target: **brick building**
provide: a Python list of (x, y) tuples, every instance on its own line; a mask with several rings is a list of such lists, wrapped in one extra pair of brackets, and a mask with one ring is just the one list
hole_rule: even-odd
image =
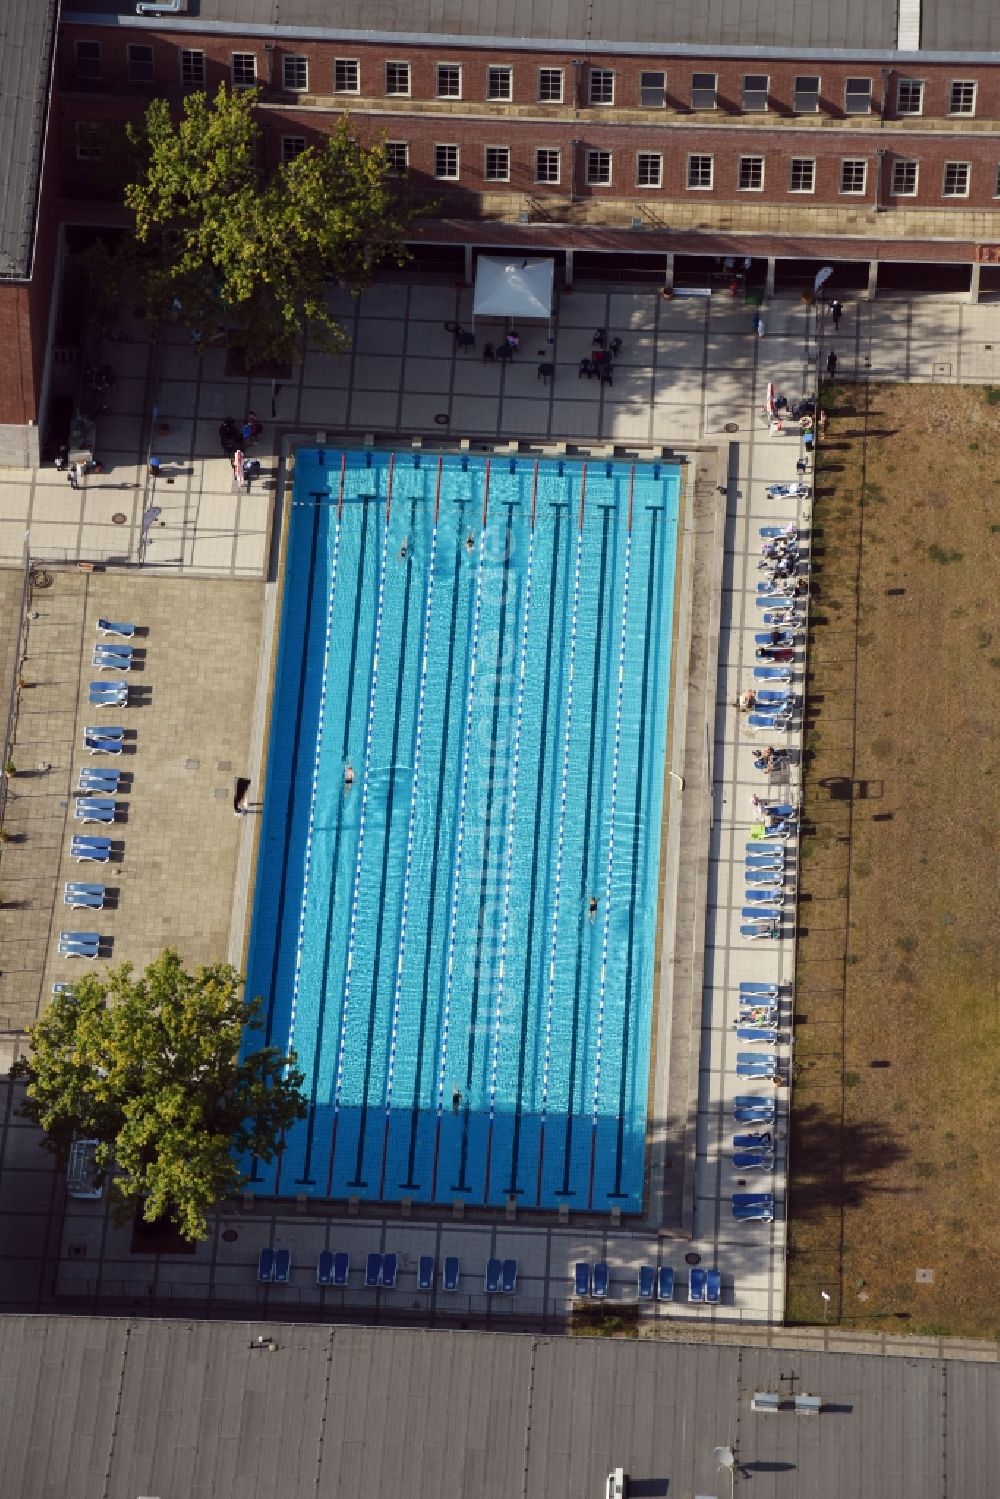
[(764, 291), (810, 285), (817, 266), (832, 262), (840, 289), (929, 288), (979, 295), (1000, 289), (1000, 57), (1000, 13), (970, 0), (814, 0), (782, 12), (742, 0), (707, 7), (694, 0), (566, 0), (541, 7), (530, 0), (457, 0), (447, 9), (431, 0), (380, 0), (364, 11), (334, 0), (166, 0), (63, 0), (55, 74), (55, 119), (64, 217), (80, 222), (97, 211), (109, 125), (140, 114), (153, 94), (180, 100), (187, 90), (259, 85), (269, 158), (289, 157), (322, 134), (347, 110), (363, 138), (384, 138), (399, 171), (438, 205), (414, 248), (419, 263), (470, 276), (477, 247), (542, 249), (556, 256), (563, 278), (610, 276), (699, 285), (719, 273), (725, 257), (751, 258), (750, 279)]

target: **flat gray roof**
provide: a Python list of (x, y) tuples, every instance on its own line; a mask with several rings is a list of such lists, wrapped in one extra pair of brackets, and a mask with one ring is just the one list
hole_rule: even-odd
[[(21, 1499), (135, 1499), (135, 1495), (208, 1499), (341, 1499), (345, 1495), (451, 1499), (601, 1499), (608, 1470), (622, 1465), (637, 1496), (728, 1495), (729, 1478), (716, 1473), (713, 1448), (732, 1445), (758, 1499), (839, 1499), (867, 1493), (883, 1499), (934, 1499), (991, 1492), (1000, 1459), (1000, 1364), (681, 1343), (310, 1325), (9, 1316), (0, 1320), (0, 1464), (4, 1491)], [(752, 1413), (750, 1399), (757, 1390), (777, 1392), (786, 1404), (777, 1415)], [(789, 1401), (806, 1391), (823, 1399), (820, 1416), (796, 1415)]]
[[(688, 46), (700, 50), (757, 47), (786, 52), (803, 49), (890, 52), (897, 46), (897, 0), (803, 0), (797, 4), (778, 4), (776, 0), (587, 0), (369, 0), (361, 12), (354, 0), (200, 0), (179, 17), (136, 18), (133, 0), (65, 0), (65, 12), (106, 18), (117, 14), (134, 25), (220, 27), (234, 33), (254, 26), (277, 36), (287, 31), (378, 37), (481, 39), (491, 43), (532, 39), (545, 43), (566, 43), (585, 52), (603, 46)], [(1000, 47), (1000, 9), (990, 0), (922, 0), (921, 49), (952, 53), (986, 53)]]
[(48, 106), (53, 42), (59, 0), (4, 0), (0, 10), (0, 57), (3, 81), (0, 87), (0, 280), (30, 276)]

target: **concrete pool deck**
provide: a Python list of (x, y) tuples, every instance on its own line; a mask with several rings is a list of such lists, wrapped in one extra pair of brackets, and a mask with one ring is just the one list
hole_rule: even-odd
[[(649, 1320), (753, 1323), (780, 1319), (783, 1309), (784, 1201), (780, 1136), (775, 1224), (734, 1225), (727, 1209), (735, 1178), (728, 1160), (732, 1094), (741, 1090), (733, 1073), (735, 986), (740, 978), (788, 978), (793, 943), (747, 945), (738, 938), (742, 841), (749, 829), (749, 796), (759, 786), (733, 703), (750, 672), (758, 524), (789, 520), (791, 507), (768, 500), (764, 484), (793, 477), (798, 444), (768, 435), (758, 415), (769, 378), (793, 397), (813, 386), (812, 312), (789, 300), (768, 309), (765, 339), (751, 337), (748, 312), (726, 299), (665, 306), (653, 293), (581, 288), (559, 310), (556, 382), (543, 387), (526, 338), (516, 368), (502, 373), (455, 351), (441, 323), (462, 313), (455, 289), (416, 284), (376, 289), (350, 308), (355, 348), (347, 365), (313, 353), (277, 400), (278, 429), (267, 423), (266, 445), (290, 431), (354, 436), (441, 432), (433, 416), (447, 413), (453, 438), (606, 442), (638, 447), (652, 442), (728, 453), (721, 638), (716, 692), (708, 699), (703, 685), (689, 705), (688, 732), (709, 770), (714, 797), (700, 815), (711, 840), (701, 850), (703, 886), (708, 888), (705, 986), (692, 1020), (702, 1031), (696, 1111), (686, 1115), (696, 1140), (691, 1241), (664, 1240), (648, 1226), (531, 1224), (494, 1215), (489, 1222), (440, 1218), (435, 1225), (393, 1213), (305, 1215), (293, 1205), (220, 1214), (215, 1239), (191, 1258), (130, 1256), (127, 1235), (111, 1227), (105, 1204), (72, 1204), (66, 1219), (58, 1290), (87, 1305), (100, 1296), (212, 1309), (225, 1304), (286, 1304), (338, 1315), (330, 1294), (316, 1291), (310, 1257), (328, 1242), (361, 1252), (383, 1246), (404, 1254), (459, 1252), (467, 1274), (469, 1301), (454, 1312), (497, 1317), (565, 1316), (575, 1259), (608, 1259), (613, 1293), (630, 1300), (639, 1263), (673, 1263), (684, 1296), (686, 1252), (724, 1271), (723, 1306), (653, 1308)], [(268, 416), (271, 388), (226, 378), (214, 353), (199, 368), (189, 348), (172, 347), (160, 408), (177, 444), (176, 457), (188, 498), (151, 546), (148, 563), (177, 571), (204, 567), (215, 590), (253, 554), (245, 576), (263, 577), (271, 557), (256, 506), (236, 503), (226, 461), (216, 455), (215, 426), (244, 402)], [(842, 380), (870, 371), (880, 378), (990, 381), (999, 375), (991, 349), (1000, 347), (1000, 309), (943, 300), (849, 305), (836, 342)], [(0, 557), (17, 562), (28, 523), (36, 555), (122, 556), (124, 528), (87, 505), (126, 506), (112, 492), (90, 487), (81, 499), (51, 470), (40, 476), (0, 475)], [(114, 425), (101, 433), (102, 456), (115, 467), (101, 482), (144, 484), (145, 404), (121, 368)], [(625, 338), (620, 384), (602, 394), (575, 371), (597, 325)], [(481, 1289), (481, 1262), (494, 1249), (521, 1259), (521, 1296), (489, 1310)], [(260, 1293), (252, 1280), (257, 1249), (263, 1243), (287, 1244), (295, 1254), (293, 1285)], [(350, 1293), (343, 1315), (392, 1315), (359, 1291)], [(201, 496), (215, 495), (216, 535), (203, 547)], [(407, 1308), (415, 1299), (413, 1275), (406, 1268)], [(126, 532), (134, 542), (139, 521), (133, 508)], [(139, 361), (138, 345), (121, 349), (126, 362)]]

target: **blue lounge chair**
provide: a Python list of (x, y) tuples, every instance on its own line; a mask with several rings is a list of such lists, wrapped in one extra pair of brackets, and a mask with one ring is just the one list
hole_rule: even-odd
[[(747, 920), (756, 920), (780, 923), (783, 918), (783, 914), (776, 904), (764, 905), (756, 905), (752, 903), (743, 907), (741, 911), (742, 917)], [(765, 898), (768, 898), (765, 891)]]
[(263, 1283), (270, 1282), (273, 1277), (274, 1269), (274, 1251), (269, 1247), (260, 1249), (257, 1271), (257, 1281)]
[(791, 541), (798, 541), (798, 535), (797, 528), (793, 527), (773, 525), (766, 525), (759, 528), (759, 534), (762, 539), (783, 539)]
[(279, 1249), (274, 1251), (274, 1268), (273, 1279), (275, 1283), (286, 1284), (290, 1281), (291, 1261), (291, 1252), (286, 1249)]
[(82, 767), (79, 772), (79, 781), (78, 792), (82, 794), (112, 794), (118, 791), (122, 774), (117, 769)]
[(739, 1170), (751, 1170), (774, 1171), (774, 1158), (770, 1147), (734, 1151), (733, 1162), (734, 1167)]
[(100, 643), (94, 644), (92, 660), (95, 665), (101, 665), (123, 663), (121, 669), (129, 669), (133, 660), (133, 647), (129, 645), (113, 643)]
[(639, 1268), (637, 1291), (639, 1300), (650, 1301), (654, 1298), (655, 1284), (655, 1270), (653, 1266), (644, 1265)]
[(94, 961), (99, 957), (99, 947), (96, 943), (92, 945), (84, 944), (66, 944), (60, 943), (57, 950), (60, 958), (77, 958)]
[(343, 1288), (349, 1284), (350, 1256), (346, 1251), (337, 1251), (334, 1256), (333, 1277), (333, 1286)]
[(769, 681), (790, 684), (792, 680), (792, 672), (787, 666), (763, 666), (757, 665), (752, 670), (753, 679), (759, 681)]
[(722, 1291), (721, 1272), (714, 1267), (706, 1271), (706, 1285), (705, 1298), (708, 1303), (714, 1305), (720, 1304)]
[(106, 700), (113, 701), (118, 699), (124, 692), (127, 696), (127, 684), (119, 680), (94, 680), (88, 684), (91, 700), (99, 705)]
[(325, 1286), (332, 1284), (334, 1260), (334, 1253), (327, 1249), (320, 1253), (317, 1263), (316, 1280), (318, 1285)]
[(53, 996), (59, 995), (65, 993), (71, 992), (74, 984), (66, 982), (54, 982), (51, 987), (51, 992)]
[[(791, 596), (762, 591), (762, 585), (758, 582), (757, 589), (757, 595), (755, 602), (758, 608), (769, 610), (795, 608), (797, 600)], [(770, 585), (763, 585), (765, 591)]]
[(398, 1264), (398, 1258), (397, 1254), (390, 1252), (383, 1255), (382, 1262), (382, 1286), (386, 1289), (395, 1289), (397, 1284)]
[(743, 897), (749, 907), (771, 905), (776, 908), (783, 905), (783, 892), (779, 889), (761, 890), (750, 888), (745, 890)]
[(750, 1078), (771, 1078), (775, 1071), (775, 1059), (767, 1055), (748, 1052), (738, 1052), (736, 1071), (738, 1076)]
[(688, 1302), (699, 1303), (704, 1300), (706, 1287), (706, 1271), (699, 1267), (692, 1267), (689, 1275), (688, 1294)]
[(417, 1285), (419, 1291), (426, 1292), (432, 1291), (434, 1278), (435, 1262), (434, 1257), (430, 1255), (419, 1256), (418, 1264)]
[(91, 688), (89, 692), (88, 702), (90, 706), (112, 707), (119, 708), (128, 706), (128, 687), (121, 687), (115, 687), (110, 691), (99, 692)]
[(110, 839), (100, 846), (96, 841), (86, 844), (78, 844), (75, 840), (71, 846), (70, 855), (75, 862), (90, 862), (105, 863), (110, 861)]
[(591, 1292), (591, 1265), (586, 1262), (577, 1262), (575, 1266), (575, 1296), (580, 1298), (589, 1297)]
[(661, 1301), (672, 1301), (674, 1297), (675, 1277), (673, 1268), (669, 1266), (660, 1266), (658, 1270), (657, 1283), (657, 1299)]
[(64, 886), (64, 903), (74, 909), (103, 909), (105, 894), (105, 886), (100, 884), (88, 884), (76, 882), (67, 882)]
[[(776, 646), (788, 648), (794, 645), (793, 633), (789, 630), (777, 625), (774, 630), (754, 633), (754, 644), (765, 646), (773, 644)], [(776, 630), (779, 636), (777, 642), (771, 639)]]
[(781, 843), (775, 843), (756, 853), (747, 853), (744, 857), (744, 868), (746, 872), (767, 876), (783, 875), (785, 868), (785, 845)]
[(768, 922), (760, 921), (752, 923), (745, 923), (740, 925), (739, 932), (740, 936), (748, 940), (781, 940), (781, 930), (780, 923), (773, 921)]
[(750, 866), (745, 869), (745, 876), (748, 896), (752, 890), (769, 891), (779, 893), (783, 890), (785, 880), (783, 869), (776, 867), (770, 868), (766, 866)]
[(442, 1275), (443, 1289), (448, 1292), (457, 1292), (460, 1278), (460, 1262), (457, 1256), (449, 1256), (445, 1258)]
[(81, 932), (80, 931), (60, 931), (60, 943), (71, 945), (96, 946), (100, 941), (100, 932)]
[(758, 996), (777, 1000), (779, 996), (780, 986), (772, 983), (748, 981), (739, 981), (739, 994)]
[(595, 1298), (606, 1298), (609, 1290), (610, 1274), (608, 1263), (602, 1261), (594, 1263), (593, 1270), (593, 1286), (592, 1293)]
[(382, 1270), (382, 1254), (375, 1252), (369, 1252), (366, 1259), (365, 1279), (364, 1283), (366, 1288), (377, 1288), (381, 1282)]
[(116, 808), (115, 801), (108, 799), (84, 798), (77, 798), (75, 809), (75, 820), (85, 823), (111, 823), (115, 822)]
[(772, 1194), (739, 1193), (732, 1196), (732, 1216), (739, 1221), (772, 1221), (774, 1216), (774, 1200)]
[(752, 1125), (773, 1123), (775, 1119), (775, 1105), (764, 1100), (742, 1100), (737, 1099), (734, 1106), (734, 1122), (741, 1124), (748, 1124)]
[(122, 751), (122, 741), (115, 739), (89, 738), (85, 741), (85, 748), (91, 755), (102, 754), (120, 755)]
[(99, 618), (96, 625), (97, 631), (106, 637), (132, 638), (135, 634), (135, 624), (120, 622)]
[(780, 483), (775, 483), (766, 487), (766, 494), (771, 498), (805, 498), (808, 494), (808, 486), (800, 481), (789, 481)]
[(765, 1026), (737, 1023), (737, 1040), (744, 1043), (774, 1045), (778, 1042), (778, 1031), (776, 1026)]
[(94, 737), (113, 740), (123, 740), (127, 730), (121, 725), (89, 725), (84, 728), (84, 737)]
[(733, 1141), (734, 1149), (771, 1148), (772, 1136), (770, 1131), (755, 1131), (751, 1132), (734, 1134)]
[(513, 1258), (507, 1258), (503, 1260), (502, 1271), (502, 1290), (504, 1294), (515, 1294), (517, 1282), (518, 1264), (517, 1260)]
[(501, 1291), (502, 1277), (502, 1264), (499, 1258), (490, 1257), (486, 1263), (484, 1279), (484, 1286), (487, 1294), (497, 1294)]
[(762, 621), (765, 625), (774, 628), (787, 628), (797, 635), (801, 633), (805, 621), (794, 610), (776, 609), (764, 610)]

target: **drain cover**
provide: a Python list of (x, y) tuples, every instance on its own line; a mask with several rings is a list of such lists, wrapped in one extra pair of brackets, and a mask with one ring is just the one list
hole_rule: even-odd
[(120, 526), (127, 523), (127, 515), (123, 512), (114, 512), (111, 518), (113, 524)]

